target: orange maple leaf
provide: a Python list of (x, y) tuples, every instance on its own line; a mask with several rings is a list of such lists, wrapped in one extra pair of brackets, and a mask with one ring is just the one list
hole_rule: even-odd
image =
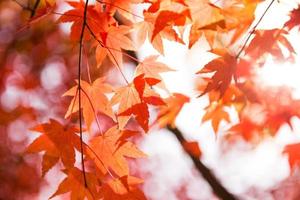
[[(131, 30), (131, 28), (127, 26), (123, 25), (120, 26), (112, 26), (108, 27), (105, 31), (100, 27), (95, 31), (95, 35), (96, 35), (98, 40), (97, 43), (96, 53), (97, 65), (100, 66), (106, 56), (108, 56), (110, 60), (114, 65), (118, 67), (122, 67), (123, 65), (123, 54), (122, 49), (133, 51), (137, 50), (134, 44), (128, 36), (126, 36)], [(100, 45), (99, 41), (101, 41)]]
[(160, 127), (164, 127), (168, 125), (175, 127), (174, 123), (177, 116), (186, 102), (187, 104), (190, 100), (190, 98), (182, 94), (178, 93), (173, 93), (169, 98), (165, 99), (166, 105), (164, 106), (160, 106), (159, 109), (157, 118), (153, 124), (158, 123)]
[(144, 181), (142, 180), (132, 176), (123, 176), (119, 178), (112, 180), (107, 183), (105, 183), (101, 189), (101, 193), (103, 197), (104, 200), (121, 200), (119, 199), (126, 200), (146, 200), (146, 198), (142, 191), (137, 188), (137, 185), (141, 184)]
[[(97, 111), (105, 114), (114, 120), (116, 119), (108, 99), (104, 93), (109, 93), (113, 92), (113, 88), (108, 84), (104, 83), (105, 79), (103, 78), (99, 78), (91, 84), (85, 81), (81, 80), (81, 99), (83, 114), (86, 124), (88, 129), (90, 129), (92, 122), (96, 119)], [(79, 109), (79, 98), (78, 87), (74, 86), (62, 95), (65, 96), (72, 96), (73, 98), (66, 113), (65, 118), (69, 117), (73, 113), (77, 112)]]
[(94, 138), (90, 141), (90, 148), (86, 149), (87, 156), (91, 158), (94, 162), (98, 169), (104, 174), (108, 173), (110, 169), (119, 176), (129, 175), (129, 168), (125, 157), (138, 158), (147, 156), (142, 152), (132, 143), (128, 141), (126, 142), (123, 141), (120, 145), (119, 140), (123, 132), (118, 130), (118, 129), (115, 125), (102, 135), (98, 136)]
[(150, 78), (144, 77), (144, 74), (141, 74), (134, 78), (133, 82), (127, 86), (119, 89), (116, 92), (112, 99), (112, 105), (119, 103), (118, 119), (119, 123), (122, 128), (126, 125), (131, 115), (134, 115), (136, 120), (145, 131), (146, 133), (148, 130), (149, 115), (148, 108), (147, 104), (156, 105), (164, 105), (164, 102), (157, 93), (154, 92), (150, 87), (159, 83), (161, 81), (154, 78)]
[(212, 51), (212, 52), (217, 54), (217, 55), (221, 56), (211, 61), (207, 64), (199, 71), (196, 73), (198, 74), (210, 73), (214, 73), (208, 83), (205, 89), (200, 96), (201, 96), (211, 91), (216, 91), (220, 92), (220, 96), (222, 97), (229, 86), (232, 80), (232, 78), (235, 78), (236, 68), (237, 64), (237, 60), (235, 56), (230, 55), (226, 50), (222, 49), (217, 49)]
[[(60, 195), (65, 193), (70, 192), (70, 199), (73, 200), (83, 200), (87, 199), (90, 200), (94, 200), (99, 198), (98, 195), (97, 186), (99, 186), (99, 182), (94, 174), (89, 172), (84, 172), (75, 167), (72, 168), (63, 170), (63, 172), (68, 176), (59, 184), (58, 188), (54, 194), (50, 197), (50, 199), (58, 195)], [(86, 180), (87, 186), (85, 186), (84, 178), (83, 177), (83, 173), (85, 173)]]
[(273, 29), (271, 30), (257, 30), (255, 31), (255, 35), (254, 37), (248, 46), (245, 50), (245, 53), (252, 57), (253, 59), (257, 60), (268, 54), (270, 54), (276, 59), (280, 61), (285, 60), (285, 57), (282, 51), (283, 50), (281, 46), (279, 45), (281, 45), (287, 49), (289, 53), (289, 58), (293, 60), (293, 55), (295, 54), (295, 50), (286, 37), (287, 31), (286, 31), (282, 29)]
[(162, 82), (162, 78), (160, 74), (161, 73), (175, 71), (169, 67), (165, 64), (157, 61), (158, 56), (150, 56), (146, 58), (137, 66), (135, 74), (137, 76), (143, 73), (146, 78), (153, 78), (161, 81), (156, 85), (159, 87), (166, 89), (166, 88), (163, 82)]
[(224, 16), (221, 14), (220, 9), (211, 4), (209, 0), (197, 1), (199, 0), (191, 0), (186, 2), (188, 6), (190, 9), (192, 20), (192, 26), (190, 31), (189, 40), (189, 48), (191, 48), (198, 40), (202, 35), (204, 33), (207, 39), (210, 44), (212, 43), (212, 39), (210, 39), (211, 31), (215, 31), (216, 30), (220, 27), (225, 28)]
[(217, 133), (219, 128), (219, 125), (223, 120), (227, 122), (230, 122), (229, 114), (224, 109), (224, 107), (221, 101), (219, 102), (214, 102), (210, 103), (210, 105), (205, 108), (206, 110), (206, 112), (202, 119), (202, 123), (203, 122), (210, 120), (211, 120), (212, 126), (214, 130), (215, 133)]
[(172, 41), (178, 42), (184, 44), (183, 40), (180, 38), (176, 32), (172, 27), (168, 26), (158, 33), (153, 38), (154, 24), (157, 16), (152, 13), (146, 12), (144, 12), (144, 21), (135, 24), (134, 27), (136, 31), (137, 37), (137, 42), (138, 46), (141, 46), (144, 42), (146, 39), (148, 34), (148, 38), (152, 45), (160, 54), (164, 55), (163, 38)]
[(300, 5), (299, 7), (291, 11), (289, 17), (290, 15), (290, 19), (283, 25), (286, 27), (290, 30), (295, 27), (299, 26), (300, 29)]
[(296, 168), (295, 167), (300, 165), (300, 143), (296, 143), (294, 144), (290, 144), (285, 146), (283, 153), (284, 153), (288, 154), (288, 158), (291, 170), (292, 169)]
[(187, 18), (191, 19), (190, 11), (187, 9), (179, 13), (177, 13), (173, 11), (164, 10), (160, 12), (156, 18), (156, 20), (154, 26), (153, 35), (152, 33), (151, 42), (156, 37), (159, 32), (160, 32), (165, 28), (169, 26), (169, 27), (176, 26), (182, 26), (186, 24)]
[(43, 156), (42, 167), (42, 175), (44, 176), (60, 159), (66, 168), (70, 168), (74, 166), (75, 160), (75, 148), (79, 149), (80, 142), (80, 138), (76, 133), (80, 132), (77, 127), (71, 126), (65, 126), (51, 118), (49, 123), (41, 124), (31, 129), (31, 130), (43, 133), (29, 145), (26, 150), (26, 153), (35, 153), (45, 151)]

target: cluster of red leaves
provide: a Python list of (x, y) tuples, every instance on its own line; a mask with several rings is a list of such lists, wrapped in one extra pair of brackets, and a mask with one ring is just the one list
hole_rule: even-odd
[[(182, 107), (189, 102), (189, 97), (176, 93), (163, 100), (156, 88), (167, 91), (160, 74), (173, 70), (157, 60), (158, 56), (150, 56), (140, 62), (127, 52), (137, 50), (147, 38), (159, 54), (164, 54), (163, 39), (184, 44), (183, 33), (190, 26), (188, 44), (190, 49), (203, 36), (211, 47), (210, 52), (218, 56), (201, 68), (197, 74), (201, 74), (200, 96), (205, 95), (209, 96), (209, 104), (206, 108), (203, 122), (211, 120), (214, 131), (218, 132), (221, 121), (231, 122), (228, 109), (234, 108), (239, 115), (239, 123), (234, 125), (227, 131), (229, 136), (242, 136), (246, 141), (260, 140), (266, 135), (275, 135), (282, 125), (289, 122), (293, 116), (299, 117), (300, 102), (292, 98), (289, 90), (278, 89), (272, 90), (259, 87), (255, 82), (255, 68), (262, 66), (268, 56), (278, 60), (293, 59), (295, 51), (286, 37), (290, 29), (299, 26), (299, 9), (292, 11), (290, 20), (280, 29), (254, 31), (254, 36), (250, 43), (243, 46), (239, 45), (241, 40), (255, 19), (255, 11), (261, 0), (244, 0), (226, 1), (220, 5), (207, 0), (116, 0), (98, 1), (91, 3), (82, 0), (78, 2), (66, 1), (72, 8), (61, 15), (57, 21), (59, 23), (71, 23), (70, 40), (73, 45), (80, 45), (79, 57), (89, 57), (79, 64), (73, 61), (72, 65), (82, 69), (86, 66), (86, 79), (81, 71), (77, 77), (76, 84), (63, 95), (73, 97), (65, 114), (66, 122), (62, 123), (52, 119), (47, 123), (38, 124), (32, 130), (41, 133), (27, 148), (26, 153), (43, 152), (42, 175), (44, 175), (61, 160), (63, 167), (63, 172), (66, 176), (52, 197), (69, 192), (72, 199), (146, 199), (140, 188), (141, 180), (131, 174), (127, 158), (146, 157), (131, 140), (142, 131), (149, 132), (151, 106), (158, 108), (158, 117), (153, 121), (161, 126), (175, 126), (175, 120)], [(24, 31), (25, 27), (33, 27), (47, 20), (56, 11), (56, 3), (46, 1), (38, 7), (35, 17), (31, 18), (19, 31)], [(124, 74), (124, 56), (139, 63), (130, 82)], [(289, 155), (291, 167), (299, 163), (300, 157), (297, 152), (298, 144), (286, 147), (286, 151)], [(109, 72), (116, 68), (126, 84), (109, 84)], [(196, 142), (188, 142), (182, 145), (192, 156), (199, 157), (201, 153)], [(149, 5), (143, 10), (143, 16), (135, 15), (130, 7), (141, 4)], [(231, 35), (228, 45), (220, 47), (219, 35)], [(110, 120), (109, 127), (105, 127), (99, 119), (99, 114)], [(261, 119), (252, 119), (256, 108), (263, 113)], [(82, 155), (83, 160), (76, 160), (75, 156), (76, 152)], [(130, 37), (131, 32), (137, 35), (136, 43)], [(86, 143), (82, 138), (83, 133), (90, 140)], [(233, 54), (235, 46), (239, 46), (240, 50)], [(83, 121), (76, 113), (83, 112)], [(119, 18), (127, 22), (121, 26)], [(284, 49), (289, 51), (288, 57), (283, 53)], [(80, 122), (79, 128), (71, 120)], [(104, 66), (111, 64), (105, 72)], [(81, 162), (82, 170), (76, 166)], [(82, 130), (82, 124), (86, 127)], [(278, 94), (282, 97), (277, 99)], [(103, 71), (97, 73), (98, 69)]]

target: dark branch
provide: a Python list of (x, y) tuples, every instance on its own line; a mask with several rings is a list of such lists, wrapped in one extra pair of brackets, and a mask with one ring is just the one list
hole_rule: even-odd
[(35, 14), (38, 6), (40, 2), (40, 0), (36, 0), (36, 1), (32, 9), (31, 10), (31, 14), (30, 18), (34, 17)]
[(85, 187), (87, 188), (87, 182), (85, 170), (83, 146), (82, 127), (82, 120), (81, 101), (81, 70), (82, 54), (82, 50), (83, 42), (85, 27), (86, 27), (87, 11), (88, 1), (90, 0), (86, 0), (85, 6), (84, 9), (83, 22), (82, 27), (79, 44), (79, 51), (78, 70), (78, 94), (79, 98), (78, 102), (79, 106), (79, 116), (80, 134), (80, 138), (81, 144), (80, 142), (81, 158), (81, 162), (83, 173)]
[[(190, 157), (199, 173), (202, 175), (202, 176), (208, 183), (211, 187), (215, 195), (219, 197), (220, 199), (225, 200), (234, 200), (238, 199), (225, 188), (223, 186), (220, 182), (208, 168), (203, 164), (199, 158), (192, 155), (185, 151), (188, 156)], [(171, 127), (172, 126), (167, 126), (167, 128), (170, 132), (174, 134), (181, 145), (186, 142), (185, 138), (184, 138), (182, 133), (179, 129)]]

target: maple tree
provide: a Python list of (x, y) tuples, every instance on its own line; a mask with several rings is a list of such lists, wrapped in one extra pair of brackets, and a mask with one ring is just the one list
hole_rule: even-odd
[[(187, 140), (176, 124), (176, 120), (183, 107), (195, 99), (206, 98), (208, 103), (204, 110), (195, 111), (204, 113), (201, 123), (210, 122), (217, 140), (221, 140), (232, 145), (241, 139), (254, 146), (268, 137), (275, 137), (282, 126), (287, 124), (292, 128), (291, 118), (300, 118), (300, 100), (294, 97), (290, 88), (262, 86), (257, 80), (258, 72), (270, 58), (278, 62), (294, 62), (297, 53), (289, 39), (290, 30), (300, 31), (300, 6), (290, 11), (287, 21), (283, 21), (283, 26), (270, 29), (259, 29), (259, 25), (277, 2), (273, 0), (269, 1), (263, 13), (256, 15), (257, 8), (267, 1), (260, 0), (97, 0), (92, 2), (88, 0), (72, 1), (40, 0), (7, 0), (0, 3), (0, 42), (1, 48), (0, 67), (1, 94), (0, 117), (1, 136), (0, 164), (6, 166), (0, 172), (0, 182), (4, 189), (0, 189), (0, 199), (17, 199), (21, 196), (39, 192), (38, 183), (42, 183), (34, 162), (39, 162), (37, 155), (41, 155), (41, 176), (45, 177), (55, 166), (61, 170), (63, 178), (52, 195), (45, 198), (53, 198), (69, 192), (69, 199), (110, 199), (148, 199), (141, 186), (145, 180), (131, 170), (132, 165), (137, 165), (135, 159), (147, 158), (146, 154), (138, 148), (138, 142), (144, 135), (159, 129), (164, 129), (172, 132), (186, 154), (192, 161), (195, 168), (209, 184), (215, 196), (221, 199), (238, 199), (237, 195), (226, 189), (210, 169), (201, 161), (202, 151), (197, 141)], [(194, 85), (197, 96), (189, 96), (176, 92), (170, 92), (163, 78), (162, 73), (174, 73), (174, 69), (158, 59), (166, 53), (165, 40), (184, 45), (190, 50), (199, 42), (205, 41), (209, 47), (208, 52), (216, 56), (196, 71), (197, 80)], [(288, 157), (292, 176), (300, 166), (300, 143), (296, 142), (285, 146), (281, 154)], [(146, 40), (156, 51), (157, 55), (147, 55), (142, 61), (138, 56), (138, 52)], [(14, 140), (12, 135), (17, 129), (15, 123), (21, 123), (22, 131), (29, 130), (30, 134)], [(21, 94), (17, 97), (10, 98), (8, 90), (14, 90)], [(229, 126), (220, 137), (220, 127), (223, 122)], [(231, 112), (237, 113), (238, 120), (234, 121), (230, 116)], [(65, 12), (60, 11), (61, 6), (66, 8)], [(257, 112), (262, 116), (256, 118)]]

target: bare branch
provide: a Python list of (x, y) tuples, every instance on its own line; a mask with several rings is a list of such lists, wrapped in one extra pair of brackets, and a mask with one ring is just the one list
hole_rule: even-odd
[[(210, 170), (210, 169), (205, 166), (198, 157), (196, 157), (186, 151), (185, 150), (186, 153), (190, 158), (193, 162), (195, 166), (198, 171), (202, 176), (208, 183), (211, 187), (215, 195), (219, 197), (220, 199), (225, 200), (237, 200), (237, 198), (226, 189), (214, 175)], [(185, 143), (186, 141), (182, 133), (179, 129), (171, 127), (172, 126), (167, 126), (167, 130), (168, 130), (176, 136), (176, 138), (181, 145)]]
[(83, 173), (85, 187), (87, 188), (87, 182), (85, 170), (83, 146), (82, 127), (82, 120), (81, 101), (81, 70), (82, 54), (82, 50), (83, 42), (85, 27), (86, 27), (87, 11), (88, 1), (90, 0), (86, 0), (85, 6), (84, 9), (83, 22), (82, 27), (79, 44), (79, 48), (78, 71), (78, 85), (79, 107), (79, 115), (80, 133), (80, 138), (81, 144), (80, 142), (81, 156), (81, 162)]

